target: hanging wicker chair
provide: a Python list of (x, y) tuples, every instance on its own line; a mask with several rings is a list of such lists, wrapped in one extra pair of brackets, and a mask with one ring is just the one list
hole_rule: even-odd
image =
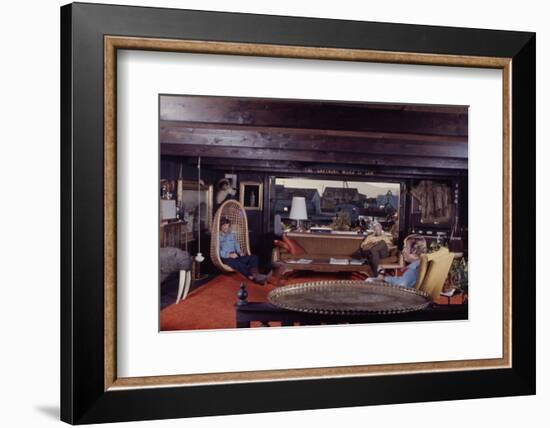
[(236, 239), (240, 246), (244, 255), (251, 255), (248, 231), (248, 224), (246, 212), (243, 206), (237, 200), (228, 200), (219, 207), (214, 216), (212, 226), (210, 252), (211, 259), (214, 265), (224, 272), (228, 273), (235, 272), (231, 267), (223, 263), (220, 256), (219, 247), (220, 223), (221, 218), (225, 217), (229, 219), (231, 223), (231, 230), (235, 235)]

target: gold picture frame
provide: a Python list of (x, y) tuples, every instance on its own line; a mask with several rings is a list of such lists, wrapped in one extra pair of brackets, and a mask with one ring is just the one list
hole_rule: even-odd
[[(185, 40), (175, 40), (111, 36), (106, 36), (105, 41), (105, 205), (105, 269), (106, 275), (105, 298), (105, 389), (166, 385), (211, 384), (279, 379), (284, 380), (311, 378), (361, 376), (387, 374), (506, 368), (511, 366), (511, 232), (511, 171), (510, 167), (511, 141), (511, 59), (507, 58), (386, 52), (364, 50), (285, 46)], [(502, 69), (503, 123), (503, 260), (503, 322), (502, 326), (503, 340), (502, 358), (415, 363), (277, 370), (191, 375), (156, 376), (137, 378), (120, 378), (116, 376), (116, 345), (114, 332), (116, 324), (116, 284), (114, 274), (115, 246), (113, 230), (116, 221), (114, 199), (116, 180), (114, 166), (116, 162), (115, 136), (116, 124), (116, 53), (118, 49), (136, 49), (158, 51), (236, 55), (271, 56), (275, 57), (358, 61), (491, 68)], [(240, 181), (240, 200), (244, 184), (261, 185), (258, 181)]]
[(254, 181), (241, 181), (239, 188), (239, 202), (244, 206), (245, 210), (256, 211), (262, 211), (263, 207), (263, 183)]
[[(205, 197), (205, 200), (201, 198), (201, 203), (205, 204), (206, 211), (204, 213), (205, 221), (207, 225), (200, 230), (205, 231), (211, 231), (212, 227), (213, 213), (213, 184), (202, 184), (198, 185), (196, 181), (190, 180), (184, 180), (178, 179), (177, 182), (180, 181), (182, 182), (182, 188), (183, 192), (197, 192), (199, 187), (201, 191)], [(184, 195), (184, 199), (187, 197)], [(192, 210), (196, 212), (196, 209)], [(194, 229), (192, 233), (195, 233)]]

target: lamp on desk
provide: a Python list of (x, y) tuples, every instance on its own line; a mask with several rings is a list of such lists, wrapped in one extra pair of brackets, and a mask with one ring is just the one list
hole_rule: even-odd
[(292, 203), (289, 218), (297, 221), (297, 231), (303, 231), (301, 224), (301, 220), (307, 220), (307, 213), (305, 197), (292, 197)]

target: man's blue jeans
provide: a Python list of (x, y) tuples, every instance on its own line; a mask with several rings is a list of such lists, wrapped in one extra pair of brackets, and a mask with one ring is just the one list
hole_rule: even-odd
[(251, 255), (249, 256), (240, 256), (234, 259), (230, 258), (222, 258), (223, 263), (229, 266), (239, 272), (244, 276), (248, 277), (252, 274), (252, 270), (258, 269), (258, 257), (255, 255)]
[(419, 261), (415, 261), (409, 264), (405, 272), (402, 276), (398, 277), (394, 277), (386, 276), (384, 277), (384, 281), (389, 284), (394, 285), (403, 286), (408, 288), (412, 288), (415, 286), (418, 275), (418, 271), (420, 263)]

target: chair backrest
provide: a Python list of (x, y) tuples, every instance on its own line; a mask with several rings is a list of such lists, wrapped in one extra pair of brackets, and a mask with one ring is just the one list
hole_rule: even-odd
[(438, 299), (448, 275), (454, 256), (446, 247), (441, 247), (439, 250), (432, 253), (420, 255), (420, 263), (417, 280), (415, 284), (416, 289), (426, 292), (430, 297), (433, 302)]
[(231, 223), (231, 230), (234, 234), (242, 252), (246, 255), (251, 255), (249, 239), (247, 215), (243, 206), (237, 200), (227, 200), (219, 207), (214, 216), (212, 227), (211, 238), (210, 253), (212, 261), (219, 268), (231, 273), (233, 269), (223, 263), (219, 255), (219, 245), (220, 223), (222, 217), (228, 218)]
[(306, 254), (321, 255), (328, 257), (350, 257), (354, 252), (358, 251), (363, 240), (363, 236), (357, 235), (344, 235), (332, 234), (328, 235), (303, 232), (290, 232), (285, 235), (304, 249)]

